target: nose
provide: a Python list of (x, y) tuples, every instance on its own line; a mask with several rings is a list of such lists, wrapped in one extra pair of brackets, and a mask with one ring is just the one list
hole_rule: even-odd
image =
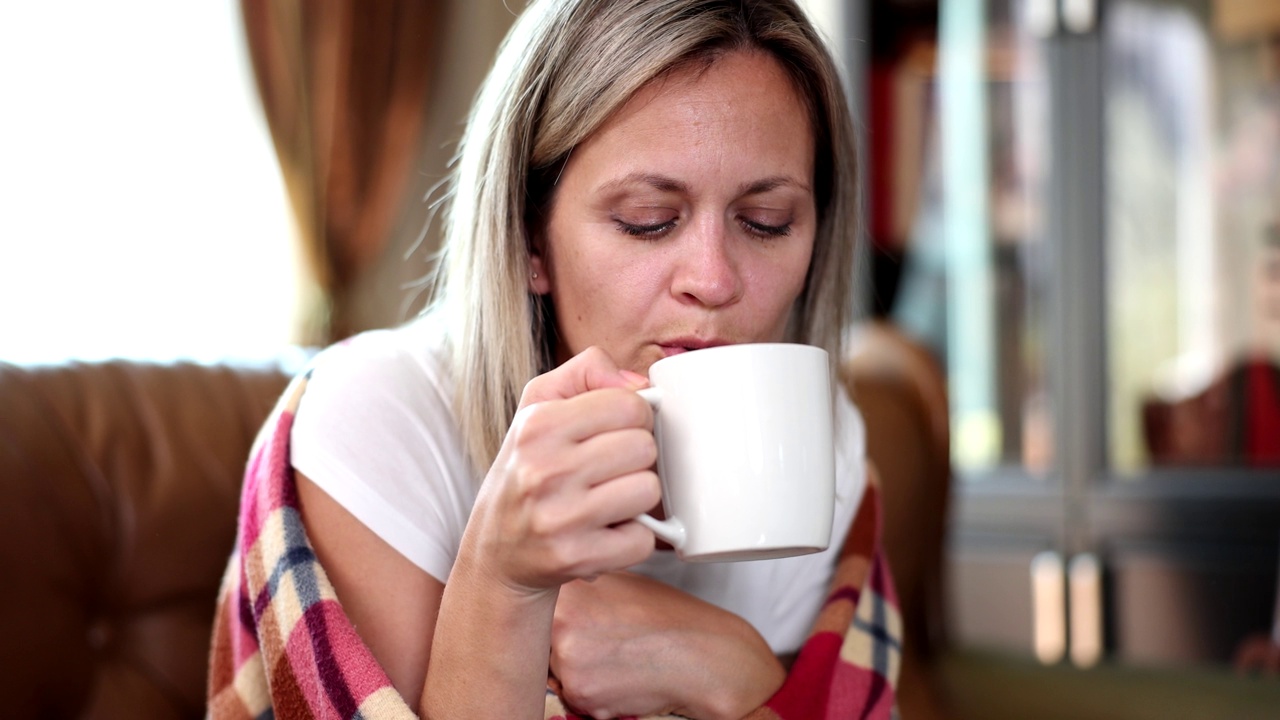
[(708, 219), (694, 227), (683, 239), (679, 264), (672, 286), (672, 293), (683, 302), (712, 307), (725, 306), (737, 301), (743, 295), (744, 285), (743, 278), (731, 245), (733, 240), (727, 232), (723, 221), (716, 219)]

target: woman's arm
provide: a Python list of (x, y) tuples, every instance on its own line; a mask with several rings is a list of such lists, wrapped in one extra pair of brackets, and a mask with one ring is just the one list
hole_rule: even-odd
[(426, 673), (435, 623), (444, 585), (401, 555), (300, 472), (296, 477), (303, 522), (316, 553), (334, 588), (346, 614), (388, 675), (393, 685), (411, 707), (417, 707)]
[[(511, 707), (528, 707), (530, 717), (542, 718), (551, 617), (556, 599), (555, 589), (538, 593), (510, 593), (470, 554), (462, 553), (450, 577), (449, 590), (453, 603), (442, 626), (436, 629), (446, 586), (406, 559), (301, 473), (296, 475), (304, 526), (349, 618), (404, 700), (426, 717), (453, 717), (443, 712), (429, 716), (429, 706), (457, 707), (482, 699), (494, 717), (519, 717)], [(437, 631), (441, 637), (442, 656), (458, 655), (458, 649), (469, 650), (469, 658), (437, 661), (435, 675), (438, 692), (459, 694), (429, 703), (426, 693), (429, 664)], [(465, 717), (485, 717), (475, 712)]]
[(477, 497), (448, 584), (443, 584), (407, 561), (302, 474), (297, 478), (305, 527), (350, 619), (402, 696), (425, 716), (441, 718), (542, 718), (552, 619), (560, 585), (576, 578), (590, 577), (641, 561), (653, 551), (653, 535), (631, 519), (658, 502), (659, 484), (650, 468), (656, 456), (650, 407), (632, 390), (646, 383), (642, 377), (620, 372), (602, 351), (591, 349), (527, 385), (518, 415)]
[(521, 407), (485, 480), (463, 537), (458, 557), (442, 598), (422, 703), (424, 715), (434, 718), (542, 718), (553, 620), (560, 585), (577, 578), (591, 577), (640, 562), (654, 550), (653, 534), (630, 519), (658, 503), (660, 487), (651, 467), (656, 458), (650, 406), (632, 390), (646, 383), (643, 377), (620, 373), (604, 352), (592, 349), (528, 383), (521, 401)]
[(562, 685), (565, 700), (577, 709), (597, 717), (674, 713), (700, 720), (740, 718), (770, 698), (785, 681), (786, 670), (757, 631), (741, 617), (664, 584), (632, 573), (609, 573), (592, 582), (572, 582), (562, 588), (553, 626), (551, 668)]

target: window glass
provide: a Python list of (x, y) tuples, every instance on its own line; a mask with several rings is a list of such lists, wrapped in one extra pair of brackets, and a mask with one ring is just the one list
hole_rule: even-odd
[(1110, 462), (1125, 477), (1152, 466), (1225, 465), (1280, 466), (1280, 211), (1280, 13), (1262, 11), (1250, 20), (1248, 2), (1198, 5), (1147, 0), (1127, 0), (1110, 4), (1104, 39), (1106, 47), (1107, 309), (1109, 396), (1108, 423)]
[(953, 462), (960, 471), (972, 471), (1014, 466), (1042, 476), (1053, 464), (1051, 408), (1046, 390), (1046, 314), (1045, 189), (1049, 170), (1048, 82), (1041, 39), (1034, 35), (1025, 2), (1007, 0), (988, 3), (946, 3), (941, 6), (937, 100), (929, 103), (930, 145), (925, 152), (924, 177), (910, 243), (911, 252), (895, 310), (896, 321), (930, 342), (946, 360), (952, 416)]

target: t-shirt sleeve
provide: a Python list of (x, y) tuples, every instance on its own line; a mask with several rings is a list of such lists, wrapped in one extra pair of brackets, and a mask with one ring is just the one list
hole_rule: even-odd
[(415, 347), (408, 329), (369, 332), (325, 350), (316, 360), (298, 409), (291, 436), (291, 461), (295, 467), (391, 547), (441, 582), (447, 581), (478, 489), (460, 443), (443, 368), (428, 347)]

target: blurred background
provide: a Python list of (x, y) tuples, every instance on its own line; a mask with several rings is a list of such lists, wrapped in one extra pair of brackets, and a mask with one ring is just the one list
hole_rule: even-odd
[[(1280, 646), (1280, 4), (1273, 0), (809, 0), (804, 3), (837, 51), (860, 125), (865, 215), (860, 328), (876, 328), (931, 362), (942, 389), (942, 477), (924, 489), (944, 526), (938, 561), (920, 572), (929, 599), (907, 625), (925, 638), (917, 687), (931, 688), (904, 717), (1015, 718), (1280, 717), (1280, 681), (1251, 660)], [(147, 362), (257, 360), (401, 322), (420, 310), (441, 224), (434, 214), (471, 98), (520, 2), (456, 0), (171, 2), (0, 4), (0, 204), (0, 361), (27, 366), (120, 358)], [(903, 521), (903, 548), (935, 542)]]

